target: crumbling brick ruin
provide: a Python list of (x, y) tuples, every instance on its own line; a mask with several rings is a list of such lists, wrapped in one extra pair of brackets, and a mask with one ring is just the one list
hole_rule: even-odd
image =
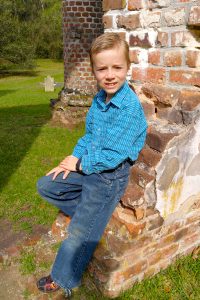
[(199, 224), (200, 210), (200, 59), (200, 2), (193, 0), (110, 0), (88, 1), (63, 1), (65, 54), (65, 89), (61, 92), (60, 99), (54, 112), (54, 118), (58, 117), (68, 125), (83, 119), (96, 88), (89, 64), (88, 47), (92, 39), (103, 31), (102, 24), (104, 24), (104, 30), (117, 32), (129, 42), (130, 47), (131, 67), (128, 79), (134, 86), (142, 102), (149, 125), (146, 144), (131, 171), (130, 181), (125, 194), (115, 211), (107, 227), (103, 237), (95, 253), (89, 268), (96, 284), (104, 294), (113, 297), (117, 296), (121, 291), (129, 288), (136, 282), (148, 277), (152, 276), (169, 265), (180, 256), (191, 253), (200, 243), (200, 228)]

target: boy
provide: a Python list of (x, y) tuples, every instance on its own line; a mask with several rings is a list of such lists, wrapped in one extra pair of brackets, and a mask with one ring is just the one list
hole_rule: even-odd
[(124, 192), (128, 182), (130, 166), (133, 164), (144, 144), (147, 125), (141, 105), (137, 97), (126, 82), (126, 76), (130, 65), (128, 44), (115, 33), (105, 33), (93, 41), (90, 52), (90, 56), (92, 69), (100, 90), (94, 98), (86, 119), (86, 133), (78, 142), (74, 149), (72, 155), (68, 156), (56, 167), (38, 181), (38, 190), (41, 196), (71, 217), (71, 221), (68, 230), (68, 236), (62, 243), (52, 268), (51, 275), (41, 278), (36, 285), (42, 292), (52, 292), (57, 290), (61, 287), (65, 289), (67, 296), (70, 297), (72, 289), (80, 284), (81, 277), (96, 247), (113, 212)]

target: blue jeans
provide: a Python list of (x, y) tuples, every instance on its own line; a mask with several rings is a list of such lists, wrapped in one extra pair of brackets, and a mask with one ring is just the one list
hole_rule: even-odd
[(89, 262), (96, 247), (113, 212), (124, 192), (128, 182), (130, 163), (126, 161), (114, 170), (105, 171), (98, 174), (94, 173), (90, 175), (86, 175), (71, 171), (66, 179), (62, 179), (63, 173), (59, 174), (53, 182), (51, 176), (45, 176), (39, 179), (38, 184), (38, 191), (40, 195), (50, 203), (56, 206), (66, 214), (71, 216), (72, 218), (68, 228), (68, 235), (61, 245), (52, 268), (51, 275), (54, 281), (63, 288), (72, 288), (78, 286), (80, 283), (82, 275)]

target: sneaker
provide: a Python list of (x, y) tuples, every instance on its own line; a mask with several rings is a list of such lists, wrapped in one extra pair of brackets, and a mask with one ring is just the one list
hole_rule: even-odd
[(46, 277), (43, 277), (37, 281), (37, 286), (39, 290), (45, 293), (49, 293), (57, 291), (59, 288), (60, 290), (60, 286), (55, 283), (51, 277), (51, 275), (50, 275)]

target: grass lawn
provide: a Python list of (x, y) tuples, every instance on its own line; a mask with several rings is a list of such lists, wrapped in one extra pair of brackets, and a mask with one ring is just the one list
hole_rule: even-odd
[(67, 155), (70, 154), (77, 139), (83, 132), (83, 128), (77, 128), (72, 134), (65, 128), (52, 127), (50, 123), (51, 113), (49, 105), (51, 98), (56, 98), (61, 87), (57, 88), (54, 92), (45, 92), (44, 87), (39, 84), (44, 81), (44, 78), (48, 75), (53, 76), (56, 82), (63, 82), (63, 63), (46, 60), (38, 60), (36, 70), (28, 72), (17, 72), (16, 70), (12, 76), (8, 74), (0, 79), (0, 162), (1, 166), (0, 171), (0, 216), (8, 218), (13, 221), (13, 223), (17, 229), (26, 229), (31, 231), (32, 224), (46, 224), (50, 225), (55, 218), (57, 210), (48, 205), (37, 195), (36, 188), (36, 182), (39, 177), (43, 175)]
[[(65, 128), (53, 127), (50, 122), (51, 116), (49, 105), (49, 99), (57, 97), (58, 93), (61, 88), (57, 88), (54, 92), (45, 93), (43, 88), (40, 84), (48, 74), (53, 76), (57, 82), (63, 82), (63, 63), (46, 60), (38, 60), (38, 65), (35, 71), (27, 72), (16, 72), (13, 74), (5, 74), (0, 79), (0, 160), (1, 164), (0, 173), (0, 217), (8, 219), (12, 221), (16, 229), (22, 229), (31, 231), (33, 224), (46, 224), (50, 226), (55, 218), (57, 210), (46, 203), (37, 195), (36, 186), (37, 179), (53, 167), (62, 159), (71, 152), (77, 140), (83, 133), (83, 125), (70, 132)], [(154, 277), (134, 286), (132, 290), (128, 291), (116, 299), (125, 300), (155, 300), (159, 299), (168, 300), (196, 300), (200, 299), (200, 261), (189, 256), (178, 261), (166, 270), (160, 273)], [(98, 294), (93, 290), (87, 290), (83, 285), (73, 298), (78, 300), (83, 299), (108, 299)], [(32, 264), (30, 270), (34, 269)]]

